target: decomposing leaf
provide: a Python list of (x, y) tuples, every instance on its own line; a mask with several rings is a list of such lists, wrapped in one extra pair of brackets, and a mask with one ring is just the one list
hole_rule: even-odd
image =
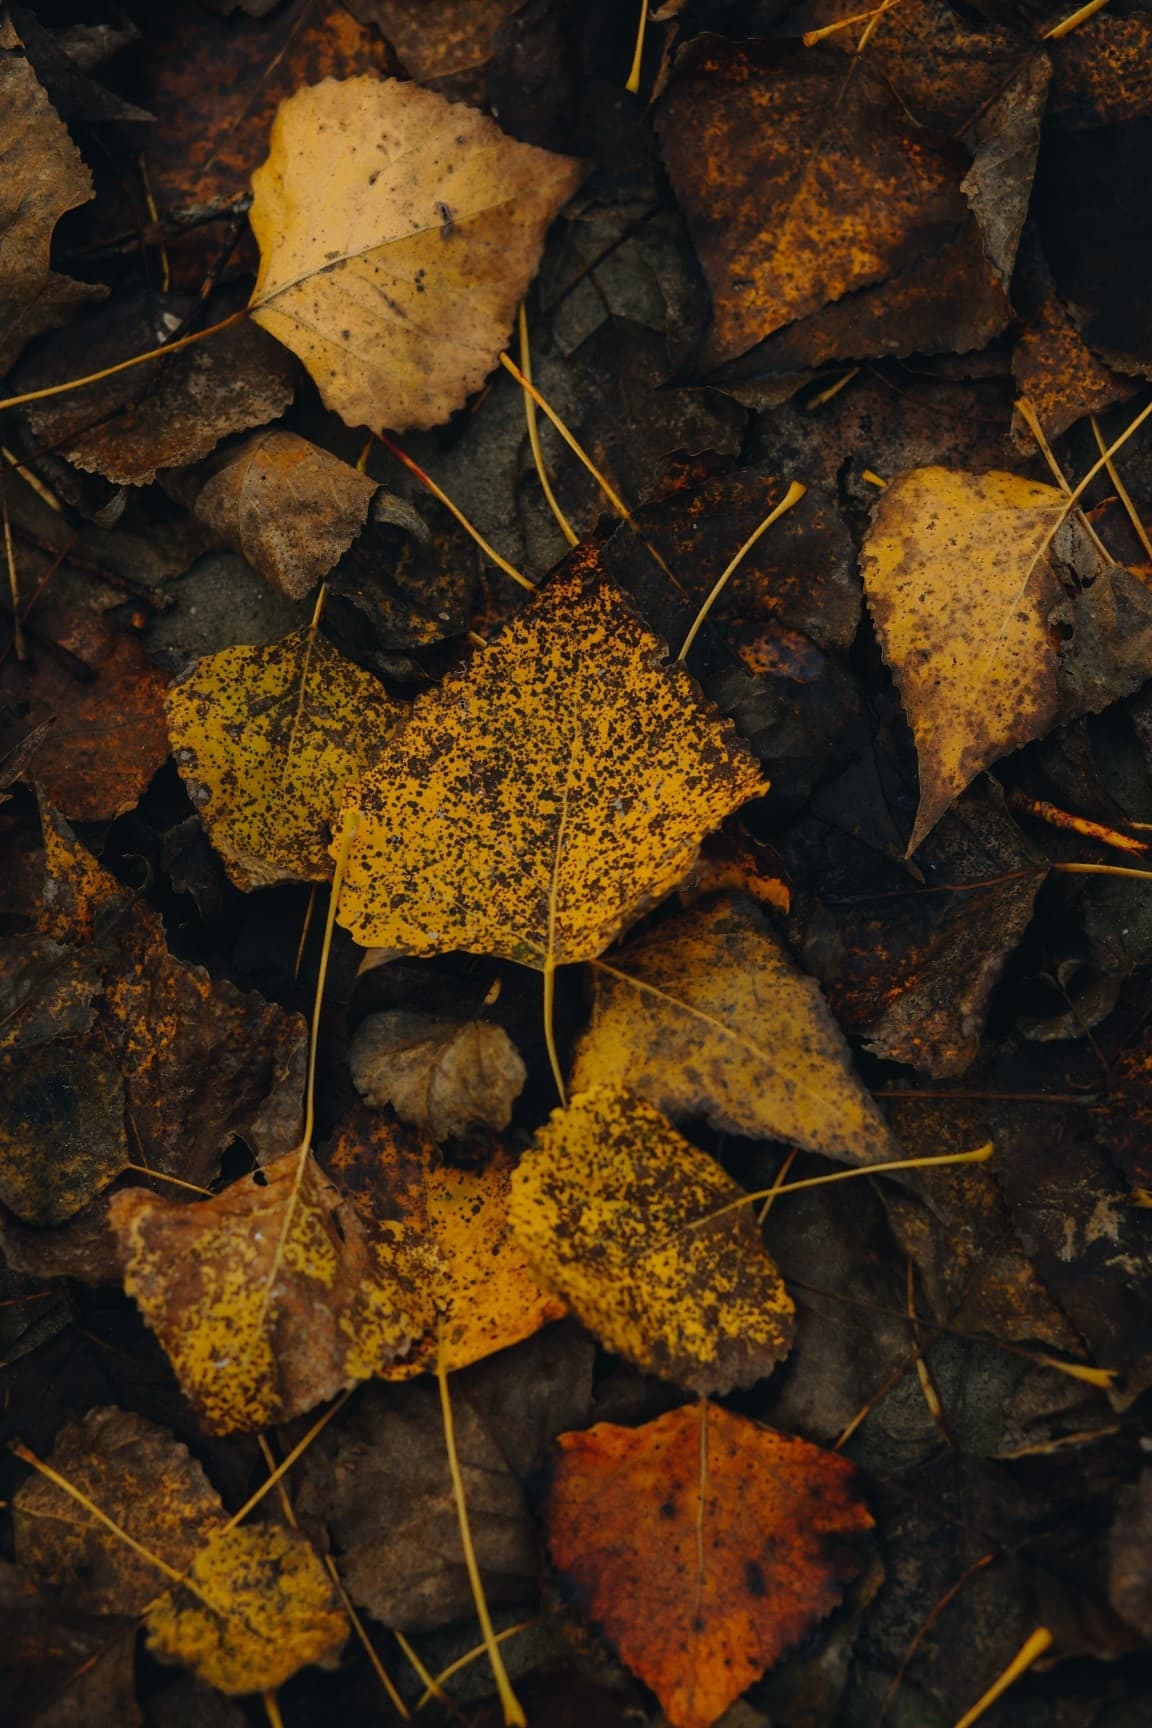
[(499, 955), (540, 967), (598, 956), (625, 924), (686, 875), (705, 833), (764, 787), (754, 761), (700, 695), (682, 665), (660, 666), (661, 644), (643, 629), (617, 589), (600, 577), (594, 548), (577, 551), (493, 644), (415, 703), (410, 718), (354, 795), (360, 830), (351, 850), (338, 918), (361, 944), (417, 954), (457, 949)]
[[(246, 319), (149, 366), (132, 368), (76, 392), (66, 392), (28, 406), (29, 424), (39, 445), (58, 451), (76, 467), (119, 484), (143, 486), (153, 481), (159, 471), (199, 462), (227, 436), (273, 420), (291, 403), (298, 373), (287, 354)], [(150, 296), (114, 302), (99, 315), (99, 323), (76, 324), (25, 360), (15, 376), (21, 390), (44, 389), (155, 348), (182, 331), (188, 318), (199, 313), (197, 300), (179, 295), (159, 304)]]
[(311, 1160), (293, 1151), (204, 1202), (184, 1205), (130, 1189), (112, 1197), (110, 1215), (127, 1253), (126, 1288), (160, 1338), (185, 1391), (211, 1432), (255, 1431), (309, 1409), (402, 1356), (428, 1328), (427, 1265), (418, 1240), (379, 1217), (372, 1228)]
[[(325, 1435), (305, 1459), (300, 1511), (306, 1522), (322, 1517), (338, 1553), (341, 1576), (351, 1596), (384, 1625), (415, 1631), (471, 1614), (473, 1607), (444, 1445), (437, 1387), (425, 1380), (401, 1387), (369, 1386), (339, 1434)], [(534, 1600), (539, 1570), (533, 1522), (524, 1483), (558, 1433), (589, 1418), (595, 1348), (572, 1327), (555, 1328), (456, 1375), (450, 1381), (454, 1423), (470, 1523), (487, 1599), (493, 1606)]]
[[(340, 1650), (348, 1628), (329, 1576), (303, 1535), (282, 1525), (230, 1528), (218, 1495), (184, 1445), (137, 1415), (106, 1407), (68, 1425), (57, 1438), (51, 1466), (139, 1545), (133, 1548), (61, 1488), (37, 1473), (23, 1484), (15, 1498), (16, 1546), (21, 1562), (33, 1577), (65, 1592), (71, 1602), (94, 1614), (144, 1615), (149, 1645), (162, 1660), (182, 1663), (221, 1692), (240, 1693), (277, 1687), (302, 1667)], [(172, 1571), (187, 1579), (172, 1587)]]
[(1152, 1196), (1152, 1039), (1145, 1035), (1121, 1051), (1113, 1062), (1107, 1098), (1095, 1108), (1099, 1136), (1118, 1162), (1135, 1190)]
[(487, 59), (497, 27), (508, 14), (515, 11), (519, 0), (440, 0), (434, 19), (429, 17), (422, 0), (359, 0), (361, 11), (369, 11), (397, 51), (411, 77), (424, 84), (453, 79), (475, 70)]
[(332, 875), (327, 840), (343, 799), (373, 761), (403, 710), (374, 678), (340, 653), (313, 625), (265, 646), (228, 648), (200, 660), (168, 693), (168, 723), (175, 760), (210, 836), (237, 885), (245, 889), (278, 881), (322, 880)]
[(1003, 755), (1048, 731), (1059, 714), (1056, 649), (1049, 619), (1061, 592), (1048, 552), (1067, 509), (1060, 490), (1001, 472), (980, 475), (927, 467), (894, 478), (881, 497), (861, 557), (868, 604), (916, 740), (921, 782), (920, 804), (908, 849), (913, 853), (950, 804), (980, 772)]
[(863, 1570), (872, 1519), (859, 1496), (853, 1467), (845, 1458), (712, 1405), (679, 1408), (636, 1429), (603, 1424), (559, 1437), (545, 1515), (552, 1561), (577, 1595), (583, 1615), (603, 1627), (625, 1663), (654, 1690), (673, 1728), (709, 1728), (738, 1696), (839, 1604), (847, 1584)]
[(438, 1357), (450, 1373), (521, 1341), (566, 1313), (565, 1305), (538, 1283), (509, 1224), (511, 1160), (498, 1151), (479, 1169), (446, 1165), (434, 1145), (386, 1120), (355, 1111), (325, 1153), (325, 1165), (370, 1228), (381, 1213), (381, 1196), (388, 1196), (387, 1212), (414, 1232), (426, 1250), (423, 1287), (431, 1317), (428, 1332), (402, 1361), (380, 1371), (385, 1378), (404, 1378), (434, 1367)]
[(401, 1120), (427, 1130), (437, 1142), (461, 1135), (477, 1125), (500, 1131), (508, 1126), (515, 1102), (526, 1082), (527, 1072), (521, 1056), (503, 1026), (480, 1020), (456, 1021), (398, 1010), (367, 1016), (354, 1035), (349, 1052), (353, 1081), (365, 1102), (377, 1109), (391, 1103)]
[(683, 49), (658, 110), (661, 150), (712, 291), (713, 321), (701, 360), (710, 367), (742, 355), (777, 329), (888, 276), (919, 254), (933, 251), (962, 224), (967, 212), (960, 185), (968, 161), (961, 146), (914, 125), (863, 60), (848, 71), (842, 54), (829, 47), (806, 48), (798, 42), (731, 42), (705, 35)]
[(127, 1619), (119, 1629), (107, 1619), (63, 1612), (48, 1593), (37, 1590), (19, 1567), (0, 1562), (0, 1613), (5, 1629), (4, 1645), (0, 1650), (0, 1682), (4, 1689), (5, 1707), (12, 1720), (30, 1728), (71, 1728), (81, 1722), (85, 1728), (139, 1728), (142, 1719), (135, 1695), (135, 1626)]
[(53, 1042), (0, 1056), (0, 1200), (25, 1223), (51, 1227), (73, 1216), (131, 1161), (124, 1121), (124, 1087), (118, 1069), (100, 1049)]
[(1149, 1566), (1149, 1548), (1152, 1541), (1152, 1471), (1145, 1467), (1138, 1482), (1120, 1489), (1120, 1502), (1109, 1536), (1109, 1598), (1116, 1611), (1145, 1638), (1152, 1636), (1152, 1571)]
[(97, 614), (75, 612), (57, 638), (66, 655), (39, 651), (24, 665), (10, 656), (0, 671), (0, 752), (10, 748), (29, 732), (47, 723), (28, 770), (54, 805), (73, 820), (94, 821), (112, 818), (135, 805), (168, 754), (163, 699), (170, 678), (151, 660), (135, 636), (112, 630)]
[[(1132, 395), (1136, 382), (1122, 377), (1097, 357), (1082, 339), (1070, 312), (1057, 295), (1049, 273), (1036, 248), (1025, 248), (1021, 271), (1034, 302), (1013, 347), (1012, 370), (1021, 394), (1028, 400), (1050, 442), (1088, 413), (1101, 413)], [(1012, 429), (1017, 446), (1032, 451), (1035, 436), (1018, 415)]]
[(595, 1085), (627, 1085), (674, 1118), (699, 1116), (725, 1131), (775, 1138), (857, 1164), (897, 1156), (883, 1118), (853, 1072), (849, 1050), (815, 983), (797, 968), (762, 916), (746, 903), (723, 898), (679, 914), (593, 965), (594, 1013), (575, 1055), (571, 1084), (576, 1092)]
[[(349, 423), (401, 430), (441, 424), (483, 383), (508, 338), (515, 309), (536, 271), (545, 231), (583, 176), (581, 164), (508, 139), (488, 117), (410, 84), (363, 77), (310, 85), (282, 104), (272, 129), (270, 158), (255, 175), (251, 223), (261, 249), (261, 267), (252, 301), (253, 317), (303, 360), (327, 404)], [(322, 206), (310, 194), (319, 174), (325, 187)]]
[(104, 297), (103, 287), (78, 282), (50, 270), (49, 259), (53, 233), (60, 216), (94, 196), (90, 173), (23, 53), (5, 44), (0, 47), (0, 224), (4, 242), (0, 273), (0, 374), (8, 371), (19, 352), (34, 336), (61, 325), (80, 303)]
[(513, 1230), (535, 1272), (603, 1342), (639, 1367), (703, 1394), (725, 1391), (767, 1375), (790, 1348), (794, 1309), (775, 1267), (761, 1245), (750, 1205), (739, 1204), (744, 1193), (710, 1157), (688, 1144), (654, 1106), (620, 1088), (597, 1087), (574, 1097), (567, 1107), (554, 1113), (514, 1173), (510, 1213)]
[(377, 484), (353, 467), (294, 433), (276, 430), (256, 435), (230, 453), (227, 462), (208, 480), (196, 499), (195, 514), (205, 527), (236, 550), (275, 587), (292, 599), (301, 600), (340, 558), (364, 525)]
[(125, 1121), (130, 1123), (134, 1161), (200, 1184), (216, 1176), (222, 1151), (238, 1135), (260, 1156), (270, 1158), (296, 1145), (300, 1132), (306, 1027), (300, 1017), (170, 955), (160, 917), (102, 870), (59, 817), (47, 810), (43, 819), (47, 862), (42, 929), (56, 941), (91, 948), (103, 982), (97, 1020), (87, 1038), (116, 1065), (124, 1081)]
[(1049, 45), (1053, 66), (1050, 112), (1054, 125), (1075, 129), (1121, 125), (1128, 121), (1147, 119), (1152, 112), (1152, 18), (1139, 11), (1123, 17), (1108, 12), (1083, 20), (1077, 29)]

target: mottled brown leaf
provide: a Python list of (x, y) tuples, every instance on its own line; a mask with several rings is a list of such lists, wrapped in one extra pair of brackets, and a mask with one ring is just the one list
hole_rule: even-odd
[(499, 1131), (507, 1127), (528, 1075), (521, 1057), (504, 1028), (488, 1021), (457, 1021), (399, 1010), (367, 1016), (353, 1037), (349, 1053), (353, 1081), (365, 1102), (376, 1109), (391, 1103), (400, 1119), (428, 1131), (437, 1142), (461, 1135), (480, 1125)]

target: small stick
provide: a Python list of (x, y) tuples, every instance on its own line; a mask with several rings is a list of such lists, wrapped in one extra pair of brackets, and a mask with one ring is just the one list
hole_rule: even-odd
[(1109, 0), (1087, 0), (1087, 2), (1066, 18), (1052, 27), (1043, 34), (1041, 40), (1060, 40), (1098, 12), (1107, 4)]
[(1149, 848), (1146, 842), (1085, 818), (1076, 816), (1046, 801), (1034, 799), (1019, 789), (1010, 789), (1006, 800), (1010, 809), (1045, 822), (1059, 829), (1079, 835), (1128, 854), (1148, 858)]
[(0, 462), (0, 514), (2, 518), (3, 534), (11, 600), (12, 622), (12, 645), (18, 661), (24, 663), (27, 659), (27, 649), (21, 616), (19, 587), (3, 464)]

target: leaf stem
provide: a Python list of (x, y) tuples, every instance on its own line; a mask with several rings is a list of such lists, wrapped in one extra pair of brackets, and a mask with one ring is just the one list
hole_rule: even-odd
[(1021, 1677), (1034, 1662), (1049, 1649), (1053, 1642), (1053, 1635), (1047, 1627), (1039, 1627), (1030, 1636), (1010, 1663), (970, 1710), (957, 1721), (954, 1728), (971, 1728), (1017, 1679)]
[(639, 94), (642, 64), (649, 9), (649, 0), (641, 0), (639, 19), (632, 62), (625, 88), (631, 94)]
[[(578, 544), (578, 537), (556, 498), (546, 468), (539, 433), (536, 403), (529, 389), (524, 389), (523, 395), (528, 434), (534, 462), (542, 491), (562, 534), (571, 548)], [(531, 384), (531, 364), (528, 325), (525, 306), (522, 301), (518, 314), (518, 331), (521, 369), (526, 380)]]
[(1152, 561), (1152, 539), (1110, 455), (1106, 455), (1106, 449), (1097, 416), (1091, 415), (1090, 422), (1098, 450), (1105, 456), (1105, 466), (1109, 479), (1127, 514), (1133, 528), (1148, 558)]
[(535, 584), (514, 567), (491, 545), (463, 512), (416, 462), (387, 433), (379, 432), (376, 437), (455, 518), (486, 556), (518, 585), (530, 592), (535, 591)]
[(249, 308), (244, 307), (211, 325), (153, 349), (136, 355), (91, 374), (0, 400), (0, 411), (60, 395), (98, 382), (151, 360), (171, 354), (208, 338), (236, 324), (248, 316)]
[(442, 1345), (437, 1349), (436, 1368), (447, 1457), (465, 1562), (476, 1610), (503, 1712), (505, 1728), (527, 1728), (527, 1719), (511, 1685), (491, 1620), (470, 1528), (463, 1480), (456, 1444), (454, 1420)]
[(543, 1028), (550, 1064), (562, 1107), (567, 1105), (566, 1092), (562, 1068), (559, 1059), (554, 1030), (555, 980), (556, 967), (554, 957), (549, 953), (545, 959), (542, 971), (543, 983)]
[(728, 582), (743, 560), (766, 531), (805, 496), (807, 488), (801, 483), (792, 481), (784, 497), (762, 521), (733, 556), (701, 606), (677, 656), (678, 661), (685, 660), (710, 612)]

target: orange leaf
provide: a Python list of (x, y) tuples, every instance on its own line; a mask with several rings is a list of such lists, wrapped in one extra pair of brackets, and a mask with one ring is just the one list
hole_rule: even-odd
[(605, 1630), (625, 1663), (654, 1690), (673, 1728), (708, 1728), (747, 1687), (830, 1612), (865, 1562), (862, 1536), (874, 1522), (856, 1493), (854, 1469), (845, 1458), (708, 1404), (683, 1406), (635, 1430), (608, 1424), (561, 1436), (545, 1513), (553, 1563), (577, 1591), (586, 1615)]

